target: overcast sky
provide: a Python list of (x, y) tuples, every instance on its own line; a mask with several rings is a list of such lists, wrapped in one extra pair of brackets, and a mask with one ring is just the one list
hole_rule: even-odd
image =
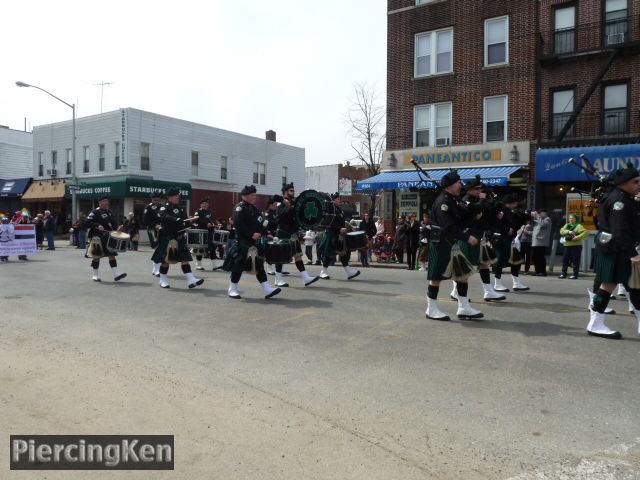
[(278, 141), (306, 149), (307, 166), (344, 162), (352, 157), (345, 119), (355, 81), (375, 86), (381, 106), (385, 103), (386, 61), (386, 0), (231, 0), (184, 1), (113, 0), (106, 1), (32, 0), (24, 2), (5, 2), (2, 7), (0, 90), (0, 124), (22, 130), (26, 116), (28, 127), (69, 119), (72, 110), (37, 90), (15, 87), (16, 79), (44, 88), (69, 103), (78, 104), (78, 117), (100, 113), (101, 81), (114, 83), (104, 87), (103, 112), (131, 107), (263, 138), (265, 130), (276, 129)]

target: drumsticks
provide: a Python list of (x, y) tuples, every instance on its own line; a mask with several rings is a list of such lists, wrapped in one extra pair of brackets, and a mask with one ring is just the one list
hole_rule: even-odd
[[(184, 219), (184, 222), (190, 222), (198, 219), (199, 218), (196, 214), (196, 216)], [(189, 229), (189, 227), (187, 227), (183, 229), (178, 231), (178, 233), (181, 233)]]

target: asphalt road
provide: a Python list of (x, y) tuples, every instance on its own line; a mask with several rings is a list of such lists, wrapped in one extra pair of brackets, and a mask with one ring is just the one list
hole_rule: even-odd
[[(472, 278), (470, 290), (473, 302), (486, 313), (482, 322), (438, 322), (425, 320), (425, 272), (375, 268), (365, 269), (361, 277), (347, 282), (342, 268), (332, 268), (333, 279), (304, 288), (298, 276), (289, 276), (292, 286), (272, 300), (264, 301), (256, 279), (245, 275), (241, 281), (242, 301), (226, 297), (228, 275), (220, 272), (203, 272), (204, 286), (189, 291), (176, 265), (170, 270), (171, 290), (160, 289), (151, 274), (150, 251), (121, 254), (120, 266), (129, 276), (117, 285), (103, 260), (101, 285), (90, 281), (89, 261), (75, 248), (40, 252), (29, 261), (0, 264), (0, 423), (5, 440), (0, 442), (1, 478), (20, 479), (313, 479), (640, 479), (639, 350), (636, 319), (628, 314), (626, 301), (611, 302), (620, 313), (608, 322), (625, 336), (621, 342), (590, 337), (584, 331), (588, 317), (585, 291), (592, 279), (568, 280), (522, 277), (533, 291), (509, 295), (507, 304), (483, 304), (478, 275)], [(175, 472), (9, 472), (8, 434), (175, 434)], [(455, 303), (445, 299), (440, 308), (454, 315)], [(440, 297), (449, 296), (447, 281)]]

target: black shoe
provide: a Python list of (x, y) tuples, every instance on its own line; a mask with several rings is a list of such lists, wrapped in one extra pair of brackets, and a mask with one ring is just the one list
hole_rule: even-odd
[(439, 321), (449, 321), (451, 320), (449, 316), (439, 317), (440, 318), (432, 317), (428, 316), (430, 315), (426, 315), (426, 318), (429, 319)]
[(267, 299), (271, 298), (276, 295), (280, 293), (281, 291), (281, 289), (279, 288), (277, 288), (269, 294), (265, 296), (265, 299)]
[(198, 279), (196, 282), (188, 285), (188, 288), (191, 289), (204, 283), (204, 279)]
[(312, 280), (307, 283), (304, 284), (305, 288), (306, 287), (318, 281), (320, 278), (319, 276), (315, 276)]
[(118, 281), (126, 277), (128, 275), (125, 273), (121, 273), (121, 274), (115, 277), (114, 276), (114, 281)]
[(610, 334), (598, 333), (587, 330), (588, 334), (593, 336), (605, 338), (610, 339), (621, 339), (622, 337), (621, 333), (617, 331), (614, 331), (614, 332)]

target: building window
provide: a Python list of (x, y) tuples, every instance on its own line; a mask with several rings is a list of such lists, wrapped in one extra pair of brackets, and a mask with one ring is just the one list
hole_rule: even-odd
[(502, 17), (500, 18), (490, 19), (485, 21), (485, 66), (504, 64), (508, 63), (509, 54), (508, 53), (509, 25), (509, 21), (508, 17)]
[(51, 164), (53, 170), (56, 170), (57, 168), (57, 151), (52, 151), (52, 155)]
[(554, 32), (554, 53), (559, 54), (573, 52), (575, 48), (576, 28), (575, 30), (576, 14), (576, 6), (568, 6), (555, 9)]
[(628, 0), (606, 0), (605, 9), (605, 26), (604, 30), (605, 34), (605, 45), (609, 45), (621, 43), (628, 41), (629, 18), (628, 17)]
[(44, 169), (43, 160), (44, 154), (43, 152), (39, 152), (38, 156), (39, 160), (38, 169), (38, 176), (44, 176)]
[(90, 147), (88, 146), (84, 146), (83, 149), (83, 172), (85, 173), (89, 173), (90, 171)]
[(73, 163), (72, 158), (72, 149), (66, 149), (66, 175), (72, 175), (72, 167)]
[(485, 142), (506, 141), (507, 123), (507, 114), (508, 96), (497, 96), (495, 97), (486, 97), (484, 101), (484, 132)]
[(282, 185), (284, 185), (288, 183), (288, 168), (287, 166), (283, 166), (282, 169)]
[(105, 145), (100, 143), (99, 148), (99, 171), (101, 171), (101, 172), (105, 170)]
[(420, 147), (437, 146), (435, 147), (447, 146), (451, 144), (451, 127), (452, 103), (442, 103), (440, 104), (418, 106), (414, 108), (414, 147)]
[(198, 175), (199, 153), (198, 152), (192, 151), (191, 154), (191, 174), (193, 177), (197, 177)]
[(266, 164), (264, 163), (254, 162), (253, 184), (266, 185)]
[[(575, 93), (573, 89), (552, 92), (553, 94), (553, 108), (552, 131), (552, 136), (557, 137), (571, 116), (574, 110), (574, 101)], [(571, 128), (567, 133), (567, 136), (573, 136), (575, 131), (573, 124)]]
[(416, 5), (426, 4), (429, 3), (430, 3), (434, 0), (416, 0)]
[(120, 156), (120, 142), (115, 142), (115, 158), (114, 156), (115, 169), (117, 170), (121, 169)]
[(227, 156), (222, 156), (220, 157), (221, 163), (220, 178), (223, 180), (227, 180), (228, 158)]
[(628, 129), (628, 84), (608, 85), (604, 91), (604, 134), (618, 134), (627, 133)]
[(140, 149), (140, 166), (141, 170), (150, 170), (150, 144), (142, 142)]
[(415, 57), (414, 65), (415, 69), (414, 74), (417, 77), (426, 76), (439, 73), (452, 72), (453, 40), (453, 29), (449, 29), (419, 34), (415, 36)]

